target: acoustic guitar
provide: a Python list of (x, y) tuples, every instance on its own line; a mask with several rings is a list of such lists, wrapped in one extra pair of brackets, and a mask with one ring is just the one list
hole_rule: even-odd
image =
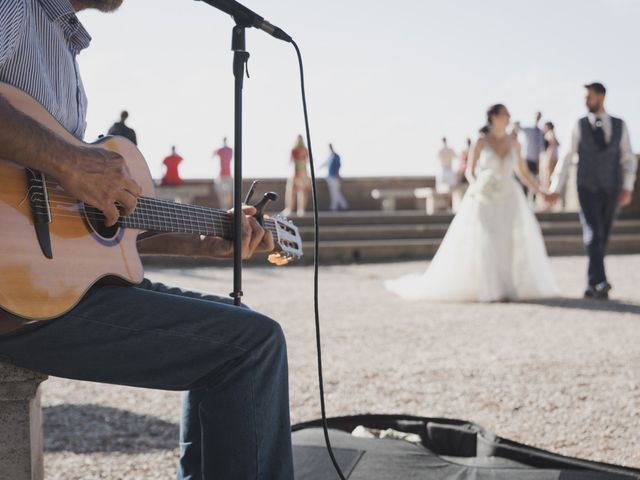
[[(92, 285), (103, 279), (137, 285), (143, 278), (143, 266), (136, 247), (137, 236), (144, 231), (188, 233), (233, 239), (233, 221), (225, 210), (181, 203), (155, 198), (154, 184), (145, 160), (134, 144), (122, 137), (104, 137), (90, 145), (73, 138), (34, 98), (11, 86), (0, 83), (0, 93), (12, 106), (35, 120), (72, 144), (115, 151), (123, 157), (132, 175), (143, 189), (135, 211), (130, 215), (121, 217), (114, 227), (106, 227), (100, 211), (69, 196), (60, 185), (38, 172), (27, 169), (8, 159), (0, 159), (0, 324), (3, 320), (3, 311), (20, 318), (23, 324), (58, 317), (72, 309)], [(277, 249), (268, 257), (273, 263), (283, 264), (302, 255), (302, 241), (297, 227), (286, 218), (261, 216), (262, 225), (273, 237)]]

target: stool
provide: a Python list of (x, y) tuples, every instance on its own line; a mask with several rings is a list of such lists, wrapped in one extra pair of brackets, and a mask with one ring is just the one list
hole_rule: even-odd
[(0, 362), (0, 477), (13, 480), (44, 480), (43, 455), (42, 410), (40, 400), (40, 383), (47, 379), (47, 376)]

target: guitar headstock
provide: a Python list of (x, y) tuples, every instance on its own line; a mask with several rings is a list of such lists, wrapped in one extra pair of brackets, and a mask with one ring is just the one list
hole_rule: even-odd
[(291, 261), (299, 259), (303, 255), (302, 244), (302, 239), (300, 235), (298, 227), (293, 224), (290, 220), (284, 217), (278, 215), (274, 217), (265, 217), (264, 221), (267, 228), (271, 233), (274, 239), (275, 247), (275, 251), (269, 255), (268, 260), (272, 263), (279, 266), (288, 264)]

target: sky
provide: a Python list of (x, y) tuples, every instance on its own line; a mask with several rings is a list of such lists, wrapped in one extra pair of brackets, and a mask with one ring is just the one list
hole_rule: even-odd
[[(492, 103), (505, 103), (512, 113), (512, 120), (530, 125), (537, 110), (555, 123), (562, 148), (569, 144), (571, 128), (584, 112), (584, 84), (596, 80), (608, 86), (607, 110), (627, 120), (633, 148), (640, 151), (640, 64), (630, 52), (639, 44), (640, 1), (630, 0), (540, 0), (533, 2), (505, 0), (397, 0), (393, 2), (350, 0), (246, 0), (244, 4), (289, 33), (298, 42), (304, 58), (313, 150), (318, 166), (326, 161), (331, 141), (342, 158), (344, 176), (432, 175), (437, 169), (436, 153), (443, 135), (458, 152), (469, 135), (473, 137), (485, 121), (485, 111)], [(117, 119), (122, 108), (130, 112), (128, 124), (136, 130), (140, 147), (156, 178), (163, 174), (162, 160), (174, 144), (185, 159), (181, 167), (182, 178), (216, 177), (219, 168), (212, 154), (226, 135), (233, 140), (233, 89), (231, 40), (232, 18), (202, 2), (193, 0), (126, 0), (117, 12), (106, 14), (95, 11), (80, 12), (80, 19), (93, 37), (90, 48), (82, 52), (78, 59), (89, 99), (87, 141), (93, 141)], [(254, 29), (246, 31), (250, 78), (244, 82), (244, 175), (255, 177), (281, 177), (289, 174), (289, 153), (297, 135), (304, 131), (297, 62), (292, 46)]]

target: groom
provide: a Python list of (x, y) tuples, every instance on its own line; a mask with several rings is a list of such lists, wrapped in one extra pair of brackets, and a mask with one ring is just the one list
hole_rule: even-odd
[(567, 179), (569, 166), (577, 155), (577, 179), (578, 195), (581, 208), (580, 216), (585, 246), (589, 257), (588, 284), (584, 297), (606, 300), (611, 287), (607, 280), (604, 264), (604, 258), (611, 229), (618, 208), (625, 207), (631, 203), (637, 168), (637, 158), (632, 152), (627, 127), (623, 120), (608, 115), (604, 108), (606, 90), (603, 84), (596, 82), (585, 86), (586, 90), (586, 106), (588, 110), (587, 116), (579, 120), (573, 131), (570, 152), (560, 161), (555, 170), (550, 190), (552, 194), (549, 199), (553, 202), (557, 200)]

